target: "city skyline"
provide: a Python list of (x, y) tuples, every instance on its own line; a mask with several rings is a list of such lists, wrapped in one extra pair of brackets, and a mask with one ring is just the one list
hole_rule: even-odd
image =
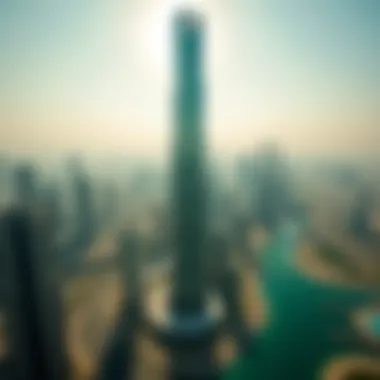
[[(357, 1), (312, 2), (244, 1), (202, 1), (210, 24), (208, 36), (208, 131), (211, 148), (223, 152), (240, 152), (267, 138), (275, 138), (292, 154), (374, 154), (380, 147), (379, 117), (375, 107), (379, 99), (376, 77), (376, 36), (380, 32), (375, 20), (380, 14), (379, 3), (373, 0)], [(165, 154), (170, 140), (172, 117), (170, 85), (170, 35), (168, 27), (171, 14), (178, 2), (163, 0), (115, 1), (106, 2), (93, 1), (91, 5), (72, 1), (21, 7), (19, 3), (2, 4), (1, 17), (11, 39), (9, 59), (4, 62), (2, 95), (6, 100), (1, 118), (0, 149), (12, 152), (50, 150), (125, 151), (144, 154)]]

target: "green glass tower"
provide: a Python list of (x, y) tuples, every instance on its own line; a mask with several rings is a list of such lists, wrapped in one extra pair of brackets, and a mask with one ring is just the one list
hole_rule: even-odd
[(204, 21), (202, 16), (194, 11), (184, 11), (178, 13), (174, 21), (175, 55), (175, 83), (174, 104), (175, 113), (173, 205), (174, 211), (175, 278), (173, 306), (177, 312), (198, 312), (202, 306), (204, 287), (203, 266), (205, 229), (205, 203), (203, 135), (202, 127), (203, 121), (203, 112), (202, 107), (204, 95), (202, 72), (202, 53), (204, 30)]
[(174, 380), (189, 380), (196, 379), (213, 380), (218, 378), (213, 357), (213, 343), (222, 317), (216, 297), (209, 297), (205, 276), (206, 266), (206, 249), (205, 245), (206, 229), (205, 221), (206, 203), (204, 171), (203, 114), (204, 94), (202, 68), (202, 51), (205, 27), (203, 16), (192, 10), (182, 10), (175, 15), (174, 22), (175, 72), (174, 105), (174, 137), (172, 199), (174, 265), (173, 272), (173, 282), (164, 294), (169, 303), (164, 302), (164, 317), (155, 318), (155, 307), (149, 313), (161, 341), (169, 348), (171, 363), (170, 378)]

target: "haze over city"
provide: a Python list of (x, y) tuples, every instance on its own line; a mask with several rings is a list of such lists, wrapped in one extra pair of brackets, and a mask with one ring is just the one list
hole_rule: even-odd
[[(207, 61), (207, 81), (209, 145), (218, 152), (234, 153), (249, 149), (260, 140), (274, 137), (291, 155), (375, 155), (380, 146), (379, 117), (376, 107), (379, 97), (375, 51), (379, 28), (376, 24), (380, 11), (378, 1), (279, 1), (210, 0), (195, 2), (209, 14)], [(16, 153), (72, 150), (125, 152), (152, 156), (166, 154), (172, 125), (170, 70), (170, 49), (169, 18), (174, 9), (186, 2), (170, 0), (112, 0), (87, 3), (79, 1), (37, 2), (32, 5), (21, 2), (4, 2), (1, 6), (1, 23), (8, 33), (2, 33), (7, 59), (3, 61), (1, 97), (5, 100), (1, 115), (0, 150)]]

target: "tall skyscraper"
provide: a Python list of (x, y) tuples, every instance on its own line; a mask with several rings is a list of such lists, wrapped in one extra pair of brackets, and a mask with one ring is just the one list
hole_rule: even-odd
[[(173, 250), (173, 281), (168, 289), (156, 289), (147, 304), (149, 309), (146, 313), (151, 319), (153, 330), (158, 332), (157, 338), (169, 347), (171, 359), (170, 379), (196, 379), (213, 380), (218, 378), (215, 366), (213, 345), (223, 317), (223, 307), (218, 296), (208, 294), (206, 231), (206, 194), (205, 167), (203, 136), (203, 112), (204, 96), (202, 62), (202, 57), (205, 21), (202, 15), (194, 10), (178, 12), (174, 20), (175, 64), (175, 127), (173, 164), (174, 168), (172, 201), (173, 211), (171, 220), (174, 245)], [(167, 308), (168, 302), (171, 307)]]
[(237, 159), (235, 169), (235, 179), (234, 177), (235, 185), (235, 195), (237, 199), (238, 212), (247, 216), (252, 217), (253, 201), (253, 195), (255, 191), (253, 177), (253, 156), (242, 156)]
[(290, 196), (288, 182), (288, 169), (285, 163), (285, 159), (282, 153), (276, 145), (269, 144), (263, 146), (256, 156), (254, 165), (255, 197), (254, 203), (255, 213), (255, 218), (262, 226), (273, 232), (284, 220), (287, 214)]
[(9, 163), (8, 158), (4, 155), (0, 155), (0, 204), (3, 204), (7, 196), (8, 185), (8, 181)]
[(202, 73), (202, 51), (205, 26), (203, 16), (194, 11), (182, 11), (177, 14), (174, 21), (176, 78), (175, 99), (174, 176), (173, 190), (174, 280), (167, 329), (165, 336), (170, 348), (172, 365), (170, 377), (172, 380), (187, 379), (205, 379), (212, 380), (217, 378), (214, 365), (213, 352), (213, 343), (221, 316), (219, 304), (207, 294), (206, 263), (206, 226), (205, 222), (206, 208), (205, 182), (204, 175), (203, 112), (204, 91)]
[(120, 208), (118, 190), (115, 185), (115, 183), (108, 183), (104, 186), (103, 193), (103, 212), (101, 213), (102, 217), (102, 223), (105, 228), (115, 227), (115, 223), (117, 222), (119, 214), (119, 206)]
[(61, 193), (59, 187), (54, 183), (50, 183), (45, 187), (44, 192), (44, 205), (48, 214), (50, 226), (54, 237), (55, 239), (61, 231), (62, 223), (62, 212), (60, 199), (61, 197)]
[(202, 107), (204, 95), (202, 72), (202, 54), (204, 31), (204, 21), (202, 15), (194, 11), (182, 11), (177, 14), (174, 21), (175, 51), (175, 99), (174, 192), (173, 196), (174, 208), (175, 274), (174, 299), (174, 307), (182, 312), (199, 310), (203, 302), (204, 282), (203, 272), (205, 267), (203, 264), (205, 232), (205, 203), (203, 133), (203, 111)]
[(76, 239), (78, 247), (82, 248), (91, 243), (95, 233), (95, 219), (92, 187), (88, 177), (84, 171), (78, 171), (73, 178), (75, 214), (77, 230)]
[[(170, 380), (195, 379), (213, 380), (218, 378), (214, 364), (213, 345), (223, 314), (222, 306), (219, 298), (208, 295), (207, 272), (206, 223), (205, 165), (203, 137), (203, 113), (204, 95), (202, 65), (202, 57), (205, 22), (203, 16), (195, 11), (178, 11), (174, 20), (175, 54), (175, 110), (174, 153), (173, 161), (174, 168), (172, 201), (173, 208), (172, 229), (174, 244), (173, 255), (174, 262), (173, 281), (170, 289), (162, 292), (158, 289), (147, 304), (150, 309), (146, 314), (150, 317), (159, 338), (170, 349), (171, 357)], [(166, 309), (168, 300), (171, 307)]]
[(371, 236), (370, 225), (370, 218), (371, 212), (374, 207), (374, 200), (370, 190), (365, 186), (360, 189), (356, 195), (352, 209), (349, 216), (349, 231), (353, 237), (363, 242), (368, 242)]
[(49, 228), (46, 224), (45, 216), (40, 213), (41, 210), (11, 210), (0, 219), (0, 235), (5, 265), (8, 271), (7, 276), (7, 285), (8, 295), (6, 304), (9, 317), (9, 334), (12, 358), (14, 365), (14, 378), (35, 380), (40, 379), (65, 380), (68, 378), (68, 366), (64, 336), (61, 303), (58, 280)]
[(36, 173), (34, 169), (31, 165), (23, 165), (16, 168), (14, 174), (14, 190), (15, 200), (19, 205), (24, 206), (29, 206), (36, 201), (37, 197), (37, 184)]

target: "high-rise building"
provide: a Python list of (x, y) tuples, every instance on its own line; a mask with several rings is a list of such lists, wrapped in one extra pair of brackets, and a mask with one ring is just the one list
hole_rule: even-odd
[(17, 204), (24, 206), (29, 205), (37, 200), (37, 179), (36, 173), (34, 169), (31, 165), (22, 165), (15, 168), (14, 175), (14, 190), (15, 200)]
[(22, 210), (11, 210), (0, 219), (0, 232), (4, 263), (7, 269), (6, 279), (8, 294), (6, 305), (8, 313), (9, 340), (13, 364), (14, 377), (20, 379), (39, 379), (66, 380), (68, 368), (63, 328), (62, 311), (57, 271), (49, 227), (41, 210), (23, 208)]
[[(173, 203), (173, 255), (174, 263), (172, 288), (166, 295), (171, 294), (171, 307), (164, 318), (158, 315), (156, 310), (161, 308), (153, 301), (148, 304), (152, 307), (149, 314), (159, 327), (159, 336), (169, 345), (172, 365), (170, 372), (170, 379), (216, 379), (212, 347), (222, 310), (217, 298), (210, 297), (207, 293), (206, 260), (206, 203), (204, 169), (203, 116), (204, 93), (202, 71), (202, 52), (205, 27), (203, 16), (194, 11), (182, 11), (177, 13), (174, 21), (175, 53), (175, 105), (174, 170), (172, 199)], [(163, 300), (165, 296), (155, 300)]]
[(263, 146), (262, 150), (256, 155), (254, 163), (254, 182), (255, 188), (254, 197), (254, 215), (259, 224), (271, 231), (275, 230), (284, 220), (288, 213), (290, 199), (289, 176), (288, 169), (286, 165), (284, 156), (277, 146), (271, 144)]
[(119, 214), (119, 207), (120, 207), (118, 190), (115, 185), (115, 184), (111, 182), (106, 184), (103, 190), (103, 212), (101, 213), (103, 221), (102, 225), (103, 224), (105, 228), (113, 227), (118, 218)]
[(62, 208), (60, 198), (61, 194), (60, 190), (56, 184), (52, 183), (45, 187), (44, 194), (44, 199), (43, 199), (51, 226), (54, 237), (57, 237), (61, 230), (63, 222), (62, 213)]
[(90, 243), (95, 233), (95, 213), (93, 201), (93, 195), (90, 181), (85, 172), (83, 171), (78, 171), (73, 178), (74, 196), (74, 208), (76, 223), (76, 233), (78, 246), (83, 247)]
[(371, 237), (370, 222), (370, 218), (371, 212), (374, 207), (374, 200), (370, 190), (364, 186), (357, 194), (355, 198), (353, 206), (349, 216), (349, 231), (353, 237), (364, 242), (368, 242), (369, 238)]
[(234, 180), (236, 188), (234, 193), (236, 197), (239, 213), (244, 214), (244, 213), (249, 215), (245, 215), (250, 217), (253, 209), (253, 203), (252, 205), (255, 190), (253, 178), (254, 171), (253, 170), (253, 157), (249, 156), (242, 156), (237, 159), (235, 169), (235, 176)]
[(3, 204), (7, 197), (8, 183), (9, 162), (6, 156), (4, 155), (0, 155), (0, 205)]
[(204, 22), (202, 15), (194, 11), (184, 11), (178, 13), (174, 21), (175, 53), (175, 110), (174, 183), (174, 212), (175, 270), (174, 307), (183, 310), (198, 310), (202, 306), (204, 287), (203, 264), (205, 231), (205, 193), (204, 170), (203, 113), (204, 88), (202, 73)]

